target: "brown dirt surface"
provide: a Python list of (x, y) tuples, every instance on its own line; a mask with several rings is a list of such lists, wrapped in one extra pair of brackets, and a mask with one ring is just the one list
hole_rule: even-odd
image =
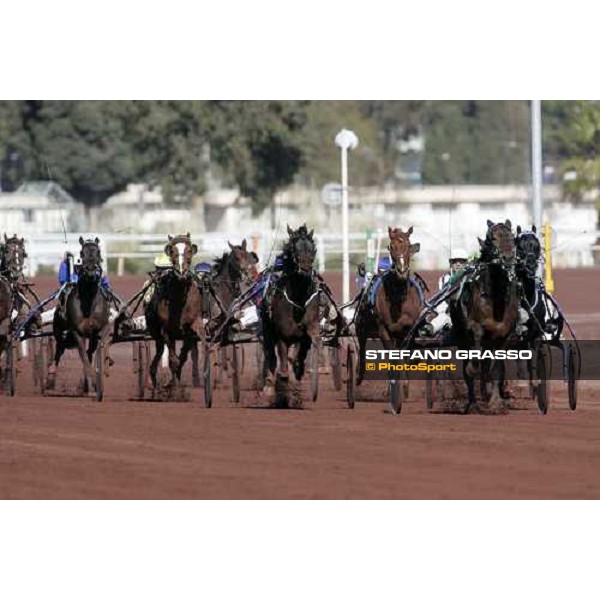
[[(346, 408), (344, 390), (334, 391), (329, 374), (321, 373), (319, 400), (314, 404), (308, 400), (308, 374), (296, 391), (304, 399), (299, 410), (274, 410), (253, 388), (255, 347), (245, 346), (241, 403), (231, 403), (231, 381), (227, 375), (216, 392), (212, 409), (204, 409), (202, 389), (187, 388), (179, 401), (133, 401), (136, 386), (130, 343), (112, 347), (114, 361), (102, 404), (76, 394), (81, 371), (77, 356), (68, 351), (58, 376), (57, 396), (42, 397), (33, 386), (31, 356), (20, 359), (16, 397), (0, 396), (0, 498), (513, 498), (600, 498), (600, 382), (580, 382), (579, 407), (572, 413), (567, 406), (565, 383), (551, 381), (551, 403), (548, 415), (540, 416), (532, 400), (518, 400), (508, 415), (462, 415), (426, 410), (421, 382), (411, 382), (411, 399), (406, 402), (401, 417), (388, 414), (381, 382), (370, 382), (372, 402), (357, 402), (355, 410)], [(580, 337), (600, 335), (599, 307), (600, 270), (556, 271), (557, 295)], [(113, 278), (113, 286), (125, 299), (135, 293), (144, 279), (137, 277)], [(40, 278), (35, 282), (42, 297), (56, 287), (55, 278)], [(337, 296), (340, 292), (340, 275), (327, 276)], [(438, 274), (424, 273), (433, 290)], [(190, 382), (189, 368), (184, 381)]]

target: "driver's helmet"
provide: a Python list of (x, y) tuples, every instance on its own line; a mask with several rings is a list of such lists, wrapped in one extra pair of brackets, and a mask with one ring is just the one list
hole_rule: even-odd
[(154, 261), (154, 266), (158, 269), (163, 269), (171, 267), (171, 262), (168, 256), (164, 253), (160, 253), (155, 256)]
[(378, 272), (382, 272), (386, 271), (390, 269), (392, 264), (391, 258), (388, 256), (384, 256), (386, 257), (381, 257), (378, 262), (377, 269), (378, 267)]
[(279, 269), (283, 268), (284, 264), (284, 260), (283, 257), (279, 256), (275, 259), (274, 267), (277, 269)]
[(459, 269), (467, 263), (469, 259), (469, 255), (467, 251), (463, 248), (458, 247), (453, 249), (450, 254), (449, 263), (451, 271), (453, 272), (457, 269)]

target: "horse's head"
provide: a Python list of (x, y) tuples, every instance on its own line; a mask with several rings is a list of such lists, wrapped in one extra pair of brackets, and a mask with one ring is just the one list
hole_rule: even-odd
[(238, 271), (242, 279), (248, 280), (252, 279), (253, 270), (255, 263), (254, 258), (255, 254), (247, 249), (247, 243), (245, 238), (240, 245), (233, 245), (228, 240), (228, 245), (230, 249), (229, 261), (237, 275)]
[(97, 277), (102, 269), (101, 265), (102, 261), (99, 238), (83, 240), (85, 239), (80, 236), (79, 241), (81, 246), (80, 253), (81, 264), (80, 271), (80, 275), (84, 277)]
[(27, 256), (24, 243), (24, 238), (18, 238), (15, 233), (10, 239), (4, 233), (5, 245), (4, 245), (2, 270), (13, 280), (19, 279), (23, 274), (24, 261)]
[(312, 274), (313, 270), (313, 265), (316, 253), (316, 245), (313, 239), (313, 229), (309, 232), (305, 224), (293, 231), (288, 225), (287, 231), (289, 235), (289, 239), (287, 244), (287, 248), (296, 270), (300, 273), (306, 275)]
[(507, 220), (503, 223), (494, 223), (488, 219), (487, 223), (488, 229), (485, 241), (479, 240), (481, 248), (481, 258), (482, 262), (499, 263), (504, 266), (510, 266), (514, 265), (516, 258), (516, 250), (515, 239), (510, 220)]
[(410, 244), (410, 236), (414, 230), (412, 226), (405, 232), (398, 228), (388, 227), (390, 242), (388, 248), (393, 263), (393, 267), (397, 275), (403, 278), (407, 277), (410, 267), (410, 262), (411, 256), (420, 250), (420, 243)]
[(520, 266), (525, 272), (528, 277), (535, 277), (541, 256), (541, 245), (537, 235), (537, 231), (534, 224), (530, 231), (523, 231), (520, 226), (517, 226), (517, 235), (515, 239), (517, 260)]
[(169, 258), (173, 267), (175, 274), (180, 277), (187, 277), (191, 272), (191, 266), (192, 258), (197, 252), (197, 248), (196, 244), (192, 244), (189, 231), (186, 235), (168, 236), (169, 241), (165, 247), (165, 253)]

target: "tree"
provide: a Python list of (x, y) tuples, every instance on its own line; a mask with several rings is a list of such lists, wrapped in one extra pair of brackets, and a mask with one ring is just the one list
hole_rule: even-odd
[(54, 179), (87, 207), (100, 205), (113, 194), (123, 190), (128, 183), (136, 180), (136, 164), (131, 142), (126, 134), (128, 118), (132, 108), (130, 102), (88, 101), (43, 101), (29, 104), (28, 127), (31, 132), (38, 175)]
[(253, 213), (258, 214), (271, 203), (278, 190), (292, 183), (303, 162), (302, 130), (306, 123), (307, 102), (251, 101), (216, 101), (207, 103), (210, 117), (210, 140), (212, 156), (231, 176), (244, 196), (251, 198)]
[(23, 102), (17, 101), (1, 101), (0, 106), (0, 188), (4, 191), (12, 191), (26, 178), (34, 171), (33, 151), (30, 137), (24, 125)]
[(132, 104), (126, 128), (127, 137), (131, 142), (135, 159), (135, 170), (139, 178), (152, 186), (160, 185), (165, 198), (183, 197), (184, 198), (202, 194), (206, 187), (205, 175), (207, 167), (205, 153), (209, 139), (210, 119), (209, 108), (207, 102), (181, 101), (137, 101)]

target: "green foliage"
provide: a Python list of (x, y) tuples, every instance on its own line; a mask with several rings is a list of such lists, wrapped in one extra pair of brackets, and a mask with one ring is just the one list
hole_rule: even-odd
[(381, 184), (385, 174), (384, 155), (377, 133), (377, 124), (363, 114), (361, 103), (356, 101), (313, 101), (308, 108), (308, 120), (304, 129), (302, 144), (304, 151), (304, 163), (299, 176), (302, 181), (319, 188), (330, 181), (340, 181), (340, 150), (334, 143), (335, 136), (344, 127), (356, 132), (359, 138), (359, 147), (349, 154), (350, 184), (356, 186)]
[(229, 172), (242, 193), (252, 199), (254, 212), (259, 213), (271, 202), (277, 190), (292, 183), (303, 162), (302, 131), (307, 121), (307, 102), (251, 101), (208, 102), (211, 121), (210, 136), (211, 150), (216, 161)]
[[(255, 214), (270, 205), (277, 191), (295, 182), (319, 188), (327, 182), (339, 180), (339, 150), (334, 144), (334, 136), (343, 126), (355, 131), (360, 139), (359, 147), (350, 154), (350, 184), (356, 186), (392, 184), (401, 185), (406, 157), (406, 140), (423, 139), (423, 152), (411, 155), (420, 167), (424, 184), (504, 184), (528, 182), (530, 169), (529, 133), (530, 106), (528, 101), (369, 101), (22, 101), (0, 102), (0, 162), (3, 189), (14, 189), (23, 179), (54, 179), (85, 205), (98, 205), (133, 181), (161, 186), (168, 201), (202, 194), (211, 180), (226, 186), (237, 186), (243, 195), (251, 198)], [(567, 191), (573, 199), (598, 186), (600, 170), (596, 157), (600, 148), (600, 105), (596, 102), (544, 101), (543, 110), (545, 163), (578, 173), (577, 179), (567, 184)]]
[(428, 103), (424, 108), (422, 120), (425, 137), (425, 147), (423, 167), (423, 181), (427, 184), (506, 184), (523, 183), (528, 180), (529, 166), (529, 112), (528, 103), (523, 101), (444, 101)]

